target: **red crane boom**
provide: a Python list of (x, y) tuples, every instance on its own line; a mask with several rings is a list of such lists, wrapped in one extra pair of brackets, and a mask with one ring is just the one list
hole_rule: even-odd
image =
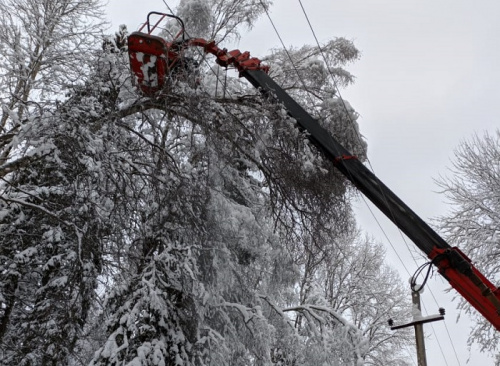
[[(131, 67), (138, 86), (146, 96), (159, 97), (168, 83), (168, 79), (182, 61), (184, 50), (189, 47), (201, 47), (205, 52), (215, 55), (217, 64), (224, 67), (233, 66), (239, 73), (240, 77), (244, 77), (264, 94), (284, 105), (288, 112), (297, 122), (300, 128), (306, 130), (312, 143), (319, 148), (341, 173), (349, 180), (421, 249), (438, 269), (440, 274), (477, 310), (498, 330), (500, 330), (500, 290), (477, 270), (466, 255), (456, 247), (452, 247), (431, 228), (354, 156), (337, 141), (268, 75), (269, 66), (263, 65), (258, 58), (250, 57), (250, 53), (237, 50), (228, 51), (220, 48), (214, 42), (198, 38), (185, 39), (183, 20), (175, 16), (156, 12), (148, 13), (147, 21), (138, 32), (132, 33), (128, 38), (128, 49)], [(169, 42), (162, 38), (151, 34), (161, 21), (166, 18), (172, 18), (178, 22), (180, 29), (175, 37)], [(150, 23), (150, 15), (160, 15), (160, 20), (152, 27)], [(140, 31), (147, 26), (147, 33)]]

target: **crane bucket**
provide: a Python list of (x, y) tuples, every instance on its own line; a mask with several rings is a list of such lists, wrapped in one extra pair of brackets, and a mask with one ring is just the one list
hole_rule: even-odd
[[(135, 78), (135, 84), (147, 95), (151, 95), (156, 93), (164, 88), (166, 84), (171, 70), (176, 66), (179, 61), (184, 42), (184, 25), (181, 19), (175, 16), (167, 14), (155, 12), (148, 13), (147, 20), (137, 32), (133, 32), (128, 38), (128, 49), (130, 66)], [(151, 34), (165, 18), (174, 18), (180, 26), (180, 29), (170, 43), (166, 41), (162, 38)], [(159, 19), (154, 25), (150, 21), (151, 15), (160, 15)], [(142, 32), (143, 29), (148, 32)]]

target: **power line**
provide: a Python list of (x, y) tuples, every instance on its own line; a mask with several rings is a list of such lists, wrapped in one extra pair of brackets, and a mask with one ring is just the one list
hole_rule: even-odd
[[(300, 73), (296, 64), (292, 56), (288, 50), (280, 34), (265, 5), (262, 0), (259, 0), (260, 3), (265, 12), (267, 17), (271, 24), (289, 60), (302, 86), (307, 93), (307, 95), (311, 101), (313, 93), (310, 91), (305, 82), (304, 79)], [(314, 106), (314, 102), (310, 103)]]
[[(298, 0), (304, 15), (318, 47), (325, 62), (327, 69), (340, 99), (353, 128), (359, 140), (361, 140), (361, 137), (358, 132), (354, 127), (354, 123), (351, 118), (346, 105), (340, 93), (340, 91), (335, 81), (335, 80), (319, 42), (311, 22), (303, 5), (301, 0)], [(406, 246), (409, 251), (412, 258), (417, 265), (417, 262), (401, 230), (402, 229), (397, 228)], [(456, 358), (460, 365), (460, 362), (451, 337), (445, 322), (445, 327)], [(436, 338), (437, 342), (446, 364), (448, 365), (440, 343), (437, 337)], [(375, 217), (371, 209), (370, 208), (370, 212), (377, 222), (380, 228), (381, 227), (379, 222)], [(438, 305), (437, 301), (431, 289), (429, 289), (433, 298), (437, 305)], [(371, 163), (367, 157), (368, 164), (374, 174), (374, 171)], [(399, 254), (395, 251), (394, 247), (389, 240), (391, 246), (402, 263)], [(381, 228), (386, 238), (388, 238), (386, 234), (382, 228)], [(384, 199), (387, 200), (385, 196), (383, 191), (380, 192), (384, 195)], [(436, 335), (433, 326), (432, 328), (434, 335)], [(391, 210), (391, 214), (394, 219), (394, 215)], [(404, 268), (408, 271), (403, 263)], [(366, 205), (366, 202), (364, 198), (363, 199)], [(424, 307), (425, 310), (425, 304)]]
[[(331, 70), (326, 57), (320, 44), (313, 27), (310, 21), (306, 11), (303, 5), (301, 0), (298, 1), (300, 5), (307, 22), (315, 40), (318, 48), (319, 49), (326, 66), (328, 72), (332, 80), (333, 85), (336, 92), (339, 98), (346, 113), (348, 119), (353, 130), (359, 141), (363, 141), (358, 131), (354, 126), (354, 122), (350, 115), (347, 107), (335, 80), (332, 70)], [(401, 230), (399, 230), (403, 241), (411, 255), (416, 265), (419, 266), (411, 250), (409, 245), (406, 240), (402, 234)], [(387, 197), (385, 195), (383, 190), (379, 187), (381, 193), (390, 211), (393, 220), (394, 222), (394, 215), (387, 201)], [(369, 158), (367, 157), (366, 159), (371, 171), (374, 173), (373, 167)]]
[[(333, 76), (333, 74), (329, 67), (325, 56), (314, 31), (307, 15), (304, 8), (302, 7), (307, 20), (312, 31), (320, 52), (325, 62), (325, 64), (332, 79), (334, 87), (341, 102), (352, 125), (354, 124), (348, 112), (347, 107)], [(265, 6), (262, 2), (262, 0), (260, 2), (265, 11), (268, 18), (279, 40), (300, 80), (303, 86), (307, 90), (306, 85), (297, 68), (291, 55), (287, 49), (281, 36), (275, 24)], [(404, 262), (395, 248), (392, 242), (366, 201), (365, 197), (361, 195), (362, 199), (369, 210), (372, 216), (396, 255), (409, 276), (411, 275), (410, 271), (409, 271)], [(358, 131), (354, 129), (355, 132), (361, 141)], [(374, 171), (368, 158), (367, 159), (370, 166), (372, 171)], [(408, 251), (410, 249), (407, 243)]]
[[(320, 44), (311, 22), (303, 5), (301, 0), (298, 1), (300, 5), (307, 22), (315, 40), (316, 44), (325, 63), (328, 72), (332, 80), (333, 85), (335, 90), (342, 105), (345, 111), (351, 127), (360, 142), (363, 141), (361, 137), (358, 130), (354, 126), (354, 121), (353, 121), (340, 91), (336, 82), (332, 71), (326, 57)], [(401, 230), (399, 230), (403, 241), (416, 265), (419, 266), (408, 243), (405, 238), (402, 234)], [(394, 222), (394, 215), (387, 201), (387, 197), (385, 195), (383, 190), (379, 187), (381, 193), (391, 214), (393, 220)], [(370, 160), (368, 157), (366, 157), (367, 163), (370, 169), (374, 174), (374, 170)]]
[[(307, 90), (306, 85), (297, 68), (291, 55), (288, 51), (280, 34), (266, 7), (262, 2), (262, 0), (260, 2), (265, 11), (268, 18), (279, 40), (298, 76), (304, 88)], [(310, 27), (316, 40), (319, 49), (322, 55), (331, 77), (336, 91), (346, 111), (351, 124), (353, 124), (344, 101), (337, 86), (332, 73), (327, 62), (326, 63), (326, 58), (316, 36), (311, 24), (308, 18), (306, 13), (305, 15)], [(371, 214), (377, 223), (380, 229), (383, 233), (386, 239), (390, 244), (392, 248), (402, 265), (405, 269), (409, 276), (411, 275), (404, 262), (395, 249), (394, 245), (371, 209), (368, 205), (364, 196), (361, 196), (365, 204), (369, 210)], [(361, 139), (361, 138), (358, 133), (358, 138)], [(302, 8), (304, 12), (305, 13), (304, 7)], [(356, 128), (355, 130), (356, 134), (357, 132)]]
[[(350, 122), (351, 122), (351, 126), (355, 125), (351, 118), (344, 100), (341, 95), (339, 88), (338, 88), (325, 56), (316, 36), (311, 24), (308, 18), (304, 8), (302, 7), (307, 20), (315, 38), (320, 52), (321, 53), (327, 67), (330, 76), (331, 76), (333, 84), (338, 96), (342, 103)], [(300, 76), (292, 58), (285, 45), (281, 36), (270, 15), (261, 0), (260, 1), (261, 5), (262, 5), (271, 24), (292, 64), (301, 82), (307, 91), (305, 83)], [(405, 269), (410, 277), (410, 272), (407, 268), (399, 254), (396, 250), (392, 242), (380, 223), (367, 203), (365, 197), (361, 195), (362, 198), (366, 206), (377, 223), (380, 229), (389, 243), (402, 265)], [(357, 136), (361, 140), (358, 131), (354, 129)], [(444, 355), (440, 345), (439, 345), (442, 354)], [(407, 245), (407, 246), (409, 250), (409, 246)], [(414, 362), (413, 357), (412, 360)]]

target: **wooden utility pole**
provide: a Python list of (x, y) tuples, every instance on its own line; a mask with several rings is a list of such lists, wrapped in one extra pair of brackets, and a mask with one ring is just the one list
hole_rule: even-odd
[[(424, 336), (423, 323), (417, 323), (419, 324), (414, 324), (416, 343), (417, 354), (418, 366), (427, 366), (425, 346)], [(412, 291), (412, 300), (414, 312), (417, 308), (421, 316), (420, 291)]]
[(394, 326), (392, 319), (389, 319), (389, 326), (391, 326), (391, 330), (395, 330), (411, 326), (413, 325), (415, 330), (416, 346), (417, 354), (418, 366), (427, 366), (424, 337), (423, 324), (426, 323), (441, 320), (443, 320), (445, 312), (443, 308), (439, 309), (440, 314), (431, 316), (423, 317), (421, 313), (420, 291), (412, 291), (412, 300), (413, 306), (412, 310), (413, 320), (412, 322), (400, 325)]

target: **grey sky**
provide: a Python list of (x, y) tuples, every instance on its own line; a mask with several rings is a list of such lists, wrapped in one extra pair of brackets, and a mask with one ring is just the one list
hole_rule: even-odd
[[(443, 197), (435, 192), (438, 188), (432, 180), (447, 172), (454, 149), (460, 141), (487, 130), (494, 132), (500, 119), (500, 104), (498, 100), (500, 80), (500, 50), (498, 39), (500, 35), (500, 2), (496, 1), (427, 0), (411, 1), (391, 0), (369, 1), (354, 0), (348, 1), (302, 0), (313, 27), (320, 41), (339, 36), (352, 39), (362, 54), (361, 59), (348, 69), (356, 76), (356, 83), (341, 93), (360, 114), (360, 129), (368, 144), (370, 161), (376, 174), (426, 221), (443, 213), (448, 209)], [(439, 304), (447, 310), (446, 324), (460, 361), (457, 361), (445, 327), (442, 322), (426, 327), (428, 363), (435, 366), (465, 364), (469, 356), (466, 345), (468, 323), (462, 320), (456, 325), (456, 303), (451, 301), (452, 296), (443, 294), (444, 282), (438, 278), (432, 278), (429, 285)], [(300, 46), (306, 43), (314, 44), (314, 39), (297, 0), (276, 0), (270, 14), (286, 45)], [(131, 0), (109, 0), (108, 13), (115, 31), (120, 23), (127, 24), (130, 31), (135, 30), (150, 10), (165, 10), (162, 0), (143, 0), (139, 3)], [(227, 45), (250, 51), (255, 56), (264, 56), (269, 48), (281, 46), (267, 18), (263, 17), (250, 32), (246, 33), (237, 45)], [(400, 270), (402, 278), (406, 280), (408, 275), (363, 202), (359, 202), (358, 221), (363, 230), (387, 246), (388, 261)], [(417, 268), (399, 232), (389, 222), (377, 215), (389, 237), (411, 273)], [(493, 361), (473, 349), (469, 365), (494, 365)], [(438, 306), (427, 290), (422, 299), (430, 313), (435, 313)], [(424, 262), (420, 254), (413, 251), (419, 265)], [(436, 334), (440, 341), (446, 360), (437, 346)], [(177, 1), (167, 1), (173, 8)]]

